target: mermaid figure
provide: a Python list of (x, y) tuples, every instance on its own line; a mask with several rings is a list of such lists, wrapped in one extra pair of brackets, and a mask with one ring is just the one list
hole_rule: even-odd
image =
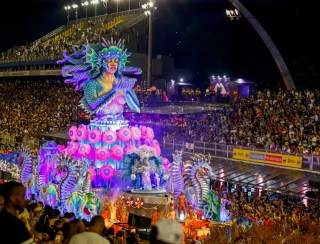
[(77, 46), (73, 46), (73, 53), (69, 56), (65, 50), (63, 60), (58, 61), (59, 64), (66, 64), (62, 70), (62, 75), (68, 78), (64, 81), (67, 83), (73, 83), (77, 90), (84, 89), (84, 95), (79, 104), (90, 114), (96, 114), (96, 118), (101, 119), (112, 117), (122, 116), (124, 106), (126, 102), (130, 108), (137, 112), (140, 112), (138, 99), (133, 89), (136, 79), (124, 76), (124, 74), (141, 74), (141, 69), (132, 67), (126, 67), (127, 59), (130, 54), (125, 50), (123, 41), (114, 42), (113, 39), (107, 41), (103, 39), (103, 43), (93, 44), (87, 43), (80, 48)]

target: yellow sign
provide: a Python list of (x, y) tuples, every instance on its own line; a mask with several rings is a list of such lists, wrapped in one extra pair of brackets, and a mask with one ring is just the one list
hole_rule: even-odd
[(285, 155), (266, 152), (255, 151), (239, 149), (234, 147), (233, 152), (233, 158), (243, 160), (255, 162), (259, 162), (269, 164), (279, 165), (289, 167), (297, 168), (301, 168), (302, 166), (302, 157), (298, 156)]

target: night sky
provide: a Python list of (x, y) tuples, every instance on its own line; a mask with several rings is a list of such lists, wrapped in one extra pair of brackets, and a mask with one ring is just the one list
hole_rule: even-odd
[[(227, 0), (157, 0), (157, 7), (154, 25), (154, 53), (169, 54), (174, 56), (177, 68), (187, 68), (194, 76), (194, 83), (198, 85), (204, 84), (210, 75), (226, 75), (239, 78), (249, 79), (263, 85), (272, 88), (283, 85), (282, 79), (277, 67), (271, 55), (261, 39), (246, 19), (234, 20), (232, 21), (225, 16), (225, 9), (235, 9)], [(284, 59), (298, 88), (320, 88), (320, 74), (319, 49), (320, 40), (318, 31), (319, 15), (319, 10), (315, 4), (317, 0), (242, 0), (242, 2), (262, 25), (278, 48)], [(3, 51), (15, 45), (22, 45), (29, 41), (33, 41), (60, 26), (66, 23), (66, 13), (63, 6), (73, 2), (66, 0), (12, 0), (5, 4), (1, 3), (2, 12), (0, 26), (1, 35), (0, 42), (0, 51)], [(119, 11), (128, 9), (128, 0), (120, 0)], [(114, 12), (117, 6), (113, 0), (109, 0), (108, 12)], [(98, 14), (105, 14), (105, 8), (99, 4)], [(138, 7), (138, 0), (131, 0), (131, 7)], [(94, 10), (92, 6), (88, 11), (88, 15), (94, 16)], [(84, 17), (84, 10), (79, 8), (79, 18)], [(7, 11), (12, 17), (4, 17), (3, 11)], [(75, 0), (76, 4), (80, 5), (80, 0)], [(71, 13), (71, 20), (75, 15)]]

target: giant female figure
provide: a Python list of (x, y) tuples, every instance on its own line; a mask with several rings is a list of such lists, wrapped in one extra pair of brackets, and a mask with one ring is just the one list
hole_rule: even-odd
[(137, 79), (127, 77), (122, 74), (126, 73), (141, 74), (141, 69), (129, 67), (125, 67), (127, 62), (127, 58), (130, 54), (124, 49), (124, 45), (122, 41), (116, 42), (112, 41), (105, 41), (104, 38), (102, 43), (94, 44), (89, 44), (83, 45), (81, 49), (77, 50), (77, 46), (72, 47), (74, 52), (69, 56), (65, 50), (64, 59), (57, 62), (61, 64), (66, 64), (62, 70), (62, 75), (68, 78), (64, 81), (67, 83), (73, 83), (77, 90), (84, 89), (84, 96), (81, 100), (80, 104), (89, 114), (96, 114), (99, 120), (111, 115), (119, 115), (123, 113), (123, 107), (126, 102), (131, 109), (139, 112), (139, 102), (136, 95), (132, 89)]

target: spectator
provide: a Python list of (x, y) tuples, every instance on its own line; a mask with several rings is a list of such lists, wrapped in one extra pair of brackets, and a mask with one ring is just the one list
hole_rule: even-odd
[(87, 232), (83, 232), (72, 237), (69, 243), (70, 244), (109, 244), (110, 242), (106, 239), (102, 237), (103, 231), (105, 228), (104, 223), (104, 219), (99, 214), (98, 216), (94, 216), (91, 221), (90, 224), (89, 228)]
[(153, 227), (152, 227), (150, 235), (150, 244), (178, 244), (182, 243), (183, 231), (182, 225), (176, 221), (168, 219), (162, 219), (157, 221)]
[(32, 239), (30, 234), (23, 222), (17, 218), (16, 211), (23, 212), (27, 204), (27, 202), (24, 197), (25, 195), (25, 187), (20, 183), (13, 181), (4, 184), (2, 189), (5, 205), (4, 203), (4, 208), (0, 213), (0, 233), (1, 243), (6, 243), (15, 244), (22, 243), (29, 244), (33, 243), (33, 239)]

